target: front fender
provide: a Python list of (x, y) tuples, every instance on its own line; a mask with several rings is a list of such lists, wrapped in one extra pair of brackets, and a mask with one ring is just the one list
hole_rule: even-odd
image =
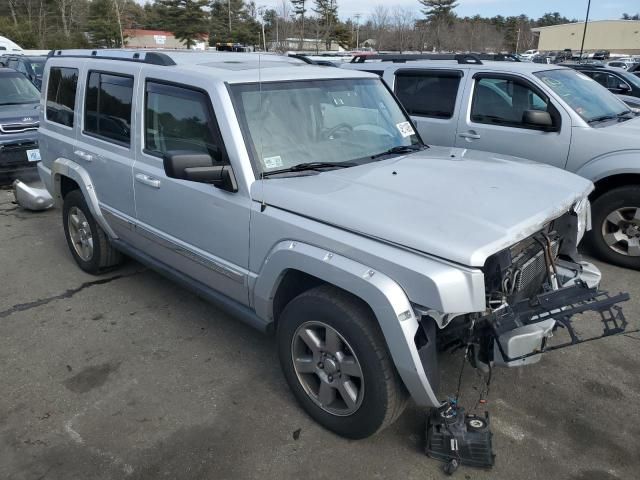
[(419, 325), (411, 304), (402, 288), (394, 281), (382, 273), (345, 257), (311, 245), (295, 241), (283, 241), (278, 243), (268, 256), (256, 281), (253, 290), (255, 310), (259, 317), (272, 320), (273, 301), (280, 281), (288, 269), (293, 269), (307, 273), (336, 286), (360, 298), (370, 306), (379, 324), (396, 367), (405, 385), (418, 405), (435, 407), (440, 404), (430, 383), (424, 368), (414, 341)]
[(640, 174), (640, 150), (627, 150), (623, 152), (615, 152), (594, 158), (580, 168), (575, 173), (594, 182), (596, 182), (610, 176), (622, 174)]
[(64, 158), (58, 158), (52, 163), (51, 172), (51, 192), (57, 207), (62, 207), (63, 200), (61, 187), (62, 177), (67, 177), (73, 180), (78, 184), (90, 211), (96, 221), (111, 239), (116, 239), (117, 235), (115, 233), (106, 221), (101, 211), (96, 193), (90, 177), (87, 171), (75, 162)]

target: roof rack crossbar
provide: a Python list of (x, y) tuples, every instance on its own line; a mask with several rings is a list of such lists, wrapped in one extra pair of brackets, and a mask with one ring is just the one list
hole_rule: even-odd
[(364, 63), (368, 60), (378, 60), (383, 62), (404, 63), (408, 61), (427, 60), (454, 60), (461, 64), (474, 64), (481, 65), (482, 62), (477, 55), (469, 54), (379, 54), (375, 55), (365, 54), (361, 54), (357, 55), (354, 55), (350, 63)]
[(79, 53), (67, 53), (63, 50), (53, 50), (49, 52), (48, 57), (75, 58), (98, 58), (102, 60), (117, 60), (165, 66), (172, 66), (176, 65), (175, 61), (168, 55), (162, 52), (148, 51), (143, 52), (145, 57), (141, 58), (141, 52), (132, 52), (132, 57), (119, 56), (99, 55), (97, 50), (92, 50), (89, 54)]

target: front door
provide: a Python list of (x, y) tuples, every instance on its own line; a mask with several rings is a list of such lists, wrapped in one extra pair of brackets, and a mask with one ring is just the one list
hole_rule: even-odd
[(143, 141), (133, 170), (137, 217), (137, 226), (139, 247), (156, 259), (195, 280), (239, 302), (248, 303), (247, 273), (249, 253), (249, 231), (250, 201), (246, 192), (228, 192), (207, 184), (170, 178), (165, 175), (162, 155), (172, 151), (185, 151), (210, 155), (214, 161), (224, 163), (229, 161), (210, 99), (204, 88), (199, 89), (146, 78), (143, 94), (139, 95), (140, 111), (144, 112), (142, 129)]
[[(465, 111), (460, 115), (456, 141), (456, 147), (474, 149), (525, 158), (562, 168), (566, 166), (571, 140), (571, 119), (562, 107), (557, 107), (543, 91), (524, 78), (513, 75), (487, 72), (476, 74), (467, 86)], [(527, 125), (522, 119), (526, 110), (542, 110), (550, 113), (554, 123), (554, 132)]]

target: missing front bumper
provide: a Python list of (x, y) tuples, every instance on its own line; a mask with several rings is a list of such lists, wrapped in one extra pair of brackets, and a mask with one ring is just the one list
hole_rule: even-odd
[[(541, 294), (495, 311), (481, 319), (481, 323), (485, 325), (483, 337), (480, 342), (481, 349), (479, 357), (481, 362), (492, 359), (495, 365), (514, 367), (537, 362), (543, 353), (591, 341), (625, 332), (628, 325), (620, 304), (630, 299), (628, 292), (612, 296), (608, 293), (589, 286), (581, 280), (576, 280), (573, 284), (555, 291)], [(587, 323), (600, 322), (601, 333), (580, 333), (577, 328), (577, 316), (589, 313), (595, 313), (589, 317), (578, 317), (582, 328)], [(568, 339), (551, 344), (550, 339), (560, 328), (567, 333)]]

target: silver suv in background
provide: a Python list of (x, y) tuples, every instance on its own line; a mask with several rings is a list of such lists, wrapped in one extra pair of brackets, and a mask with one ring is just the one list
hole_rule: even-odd
[(117, 266), (124, 252), (233, 312), (240, 319), (261, 330), (275, 333), (282, 370), (298, 402), (317, 422), (342, 435), (361, 439), (392, 423), (402, 411), (408, 393), (419, 406), (439, 407), (437, 349), (467, 345), (475, 366), (520, 366), (538, 361), (557, 322), (547, 308), (563, 309), (563, 323), (576, 302), (585, 310), (606, 308), (597, 291), (600, 271), (579, 258), (576, 249), (588, 226), (591, 182), (562, 170), (502, 155), (464, 149), (427, 147), (381, 79), (365, 73), (306, 65), (299, 60), (269, 55), (135, 51), (57, 52), (47, 61), (43, 82), (40, 176), (62, 209), (62, 223), (71, 254), (81, 269), (94, 274)]
[(35, 163), (40, 160), (37, 139), (37, 133), (39, 122), (39, 108), (40, 95), (35, 86), (23, 75), (11, 69), (5, 68), (0, 68), (0, 182), (5, 183), (17, 177), (28, 180), (32, 177), (37, 177)]
[(418, 131), (427, 142), (437, 145), (474, 149), (521, 157), (549, 164), (578, 174), (594, 182), (595, 189), (590, 196), (593, 210), (591, 242), (597, 254), (606, 261), (625, 267), (640, 269), (640, 116), (605, 88), (589, 77), (564, 67), (531, 63), (487, 62), (464, 56), (445, 61), (408, 61), (412, 56), (404, 56), (397, 64), (392, 55), (361, 57), (359, 63), (343, 64), (342, 68), (370, 71), (382, 76), (412, 117)]

